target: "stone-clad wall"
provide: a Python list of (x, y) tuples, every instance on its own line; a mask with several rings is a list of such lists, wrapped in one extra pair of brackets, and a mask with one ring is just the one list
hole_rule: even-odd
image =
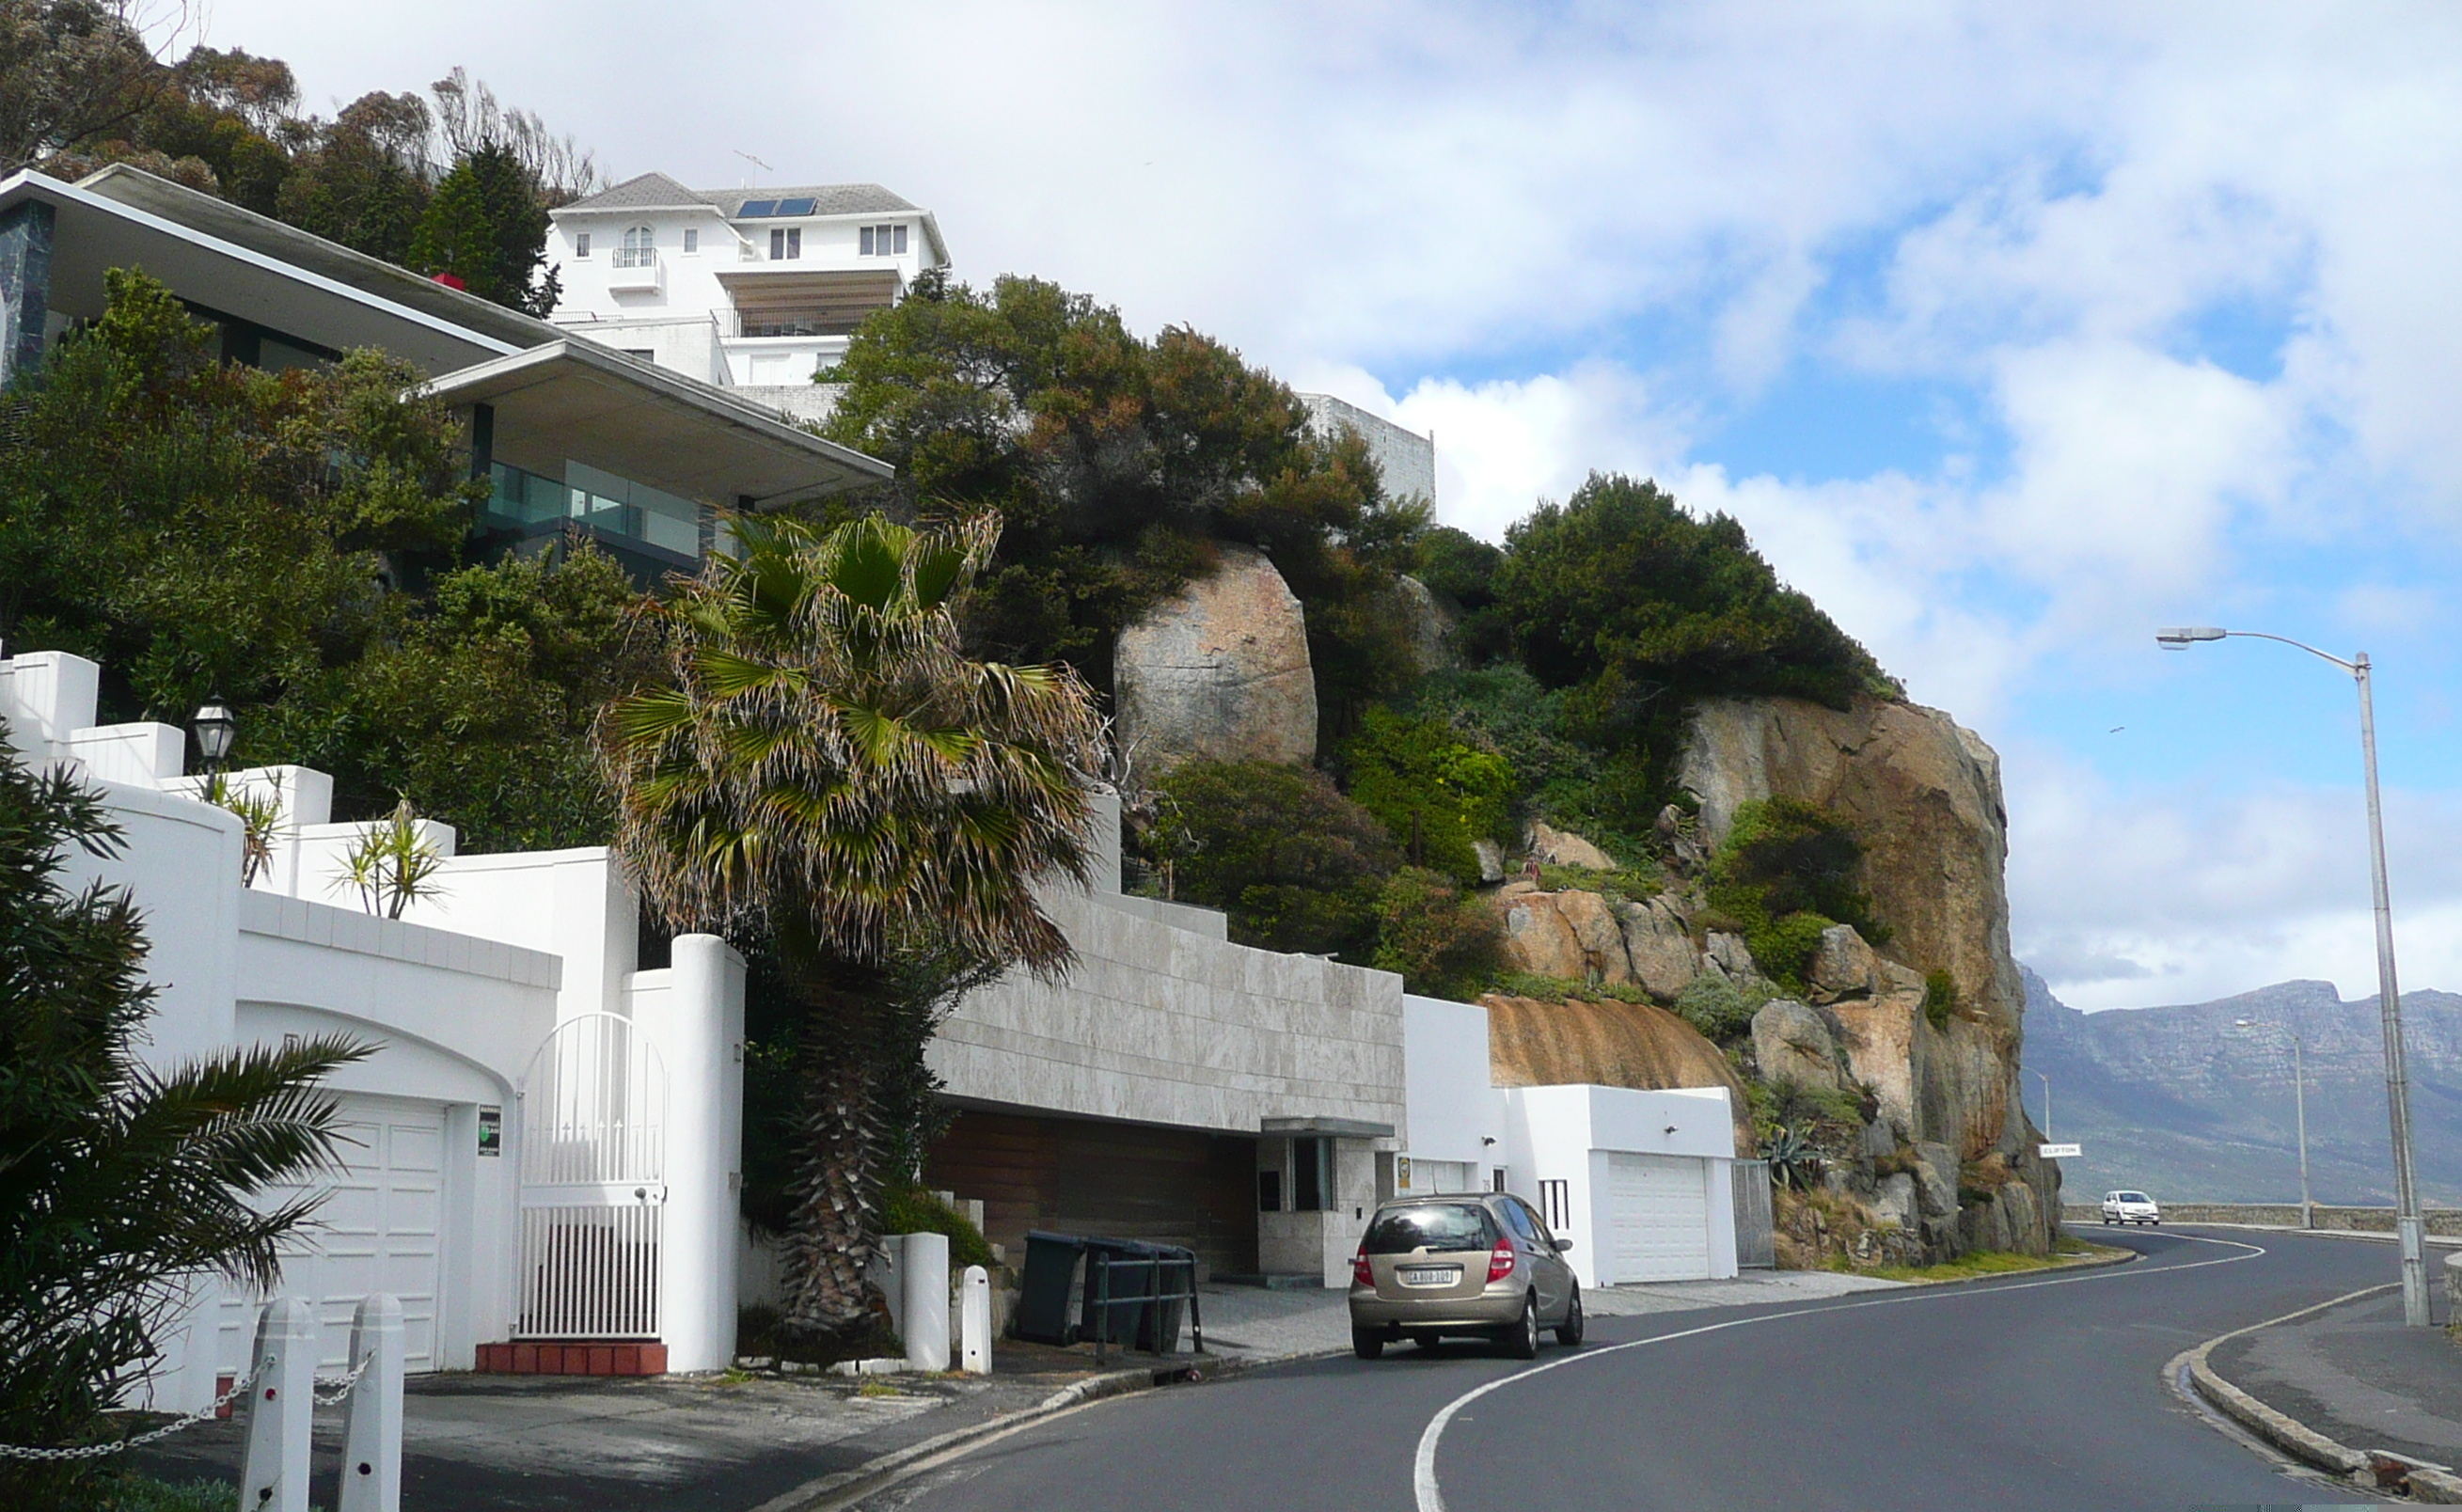
[(951, 1097), (971, 1102), (1230, 1133), (1256, 1134), (1263, 1118), (1309, 1116), (1366, 1120), (1401, 1129), (1404, 1119), (1402, 982), (1396, 975), (1242, 946), (1126, 910), (1103, 895), (1054, 893), (1044, 900), (1077, 950), (1078, 961), (1056, 985), (1019, 974), (961, 1000), (928, 1050), (928, 1061)]

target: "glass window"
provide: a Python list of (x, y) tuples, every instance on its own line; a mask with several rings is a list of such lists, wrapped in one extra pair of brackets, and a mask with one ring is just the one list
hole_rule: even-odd
[(859, 255), (869, 256), (875, 254), (875, 227), (867, 226), (860, 228), (859, 235)]
[(576, 259), (588, 259), (591, 254), (591, 234), (587, 232), (576, 233), (574, 240), (575, 255)]
[(1535, 1243), (1540, 1240), (1530, 1213), (1518, 1199), (1509, 1198), (1501, 1204), (1506, 1224), (1515, 1234), (1526, 1241)]
[(1371, 1255), (1403, 1254), (1423, 1248), (1433, 1251), (1464, 1251), (1491, 1249), (1495, 1241), (1494, 1227), (1482, 1208), (1468, 1203), (1433, 1203), (1388, 1210), (1377, 1215), (1363, 1240), (1365, 1252)]
[(772, 228), (770, 235), (770, 256), (772, 260), (791, 260), (800, 258), (800, 227)]
[(1330, 1175), (1330, 1140), (1315, 1136), (1299, 1136), (1291, 1140), (1291, 1178), (1292, 1206), (1295, 1211), (1323, 1211), (1329, 1207), (1332, 1197)]
[(902, 224), (894, 227), (895, 233), (895, 253), (898, 255), (907, 253), (907, 237), (908, 227)]
[(688, 254), (698, 252), (699, 227), (687, 227), (682, 232), (682, 251)]
[(647, 268), (655, 265), (655, 234), (652, 227), (637, 226), (626, 229), (622, 234), (620, 245), (614, 257), (614, 266), (620, 268)]

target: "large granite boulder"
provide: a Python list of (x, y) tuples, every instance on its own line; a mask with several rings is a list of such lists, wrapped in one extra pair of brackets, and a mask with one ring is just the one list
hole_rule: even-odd
[(1539, 892), (1518, 883), (1503, 890), (1499, 897), (1503, 916), (1503, 945), (1507, 965), (1514, 970), (1565, 981), (1622, 983), (1632, 980), (1620, 923), (1602, 896), (1585, 891)]
[(1317, 735), (1317, 705), (1303, 607), (1269, 560), (1245, 546), (1222, 545), (1218, 567), (1121, 632), (1114, 653), (1114, 678), (1119, 737), (1143, 767), (1158, 771), (1187, 760), (1255, 760), (1300, 765), (1314, 759)]
[(1754, 1148), (1744, 1086), (1723, 1052), (1680, 1018), (1657, 1006), (1615, 1001), (1552, 1003), (1494, 993), (1479, 1000), (1489, 1012), (1491, 1077), (1497, 1087), (1587, 1084), (1652, 1090), (1725, 1086), (1729, 1091), (1738, 1152), (1748, 1153)]
[(1599, 847), (1576, 832), (1557, 830), (1544, 822), (1532, 824), (1528, 836), (1528, 849), (1535, 858), (1546, 864), (1600, 871), (1617, 871), (1617, 863)]
[(1686, 922), (1662, 897), (1644, 903), (1626, 903), (1617, 913), (1632, 980), (1656, 998), (1670, 1002), (1701, 972), (1700, 956), (1692, 940)]
[(1422, 677), (1454, 665), (1448, 641), (1453, 626), (1447, 615), (1422, 581), (1407, 573), (1397, 577), (1389, 607), (1405, 631), (1407, 647), (1415, 671)]
[(1836, 1046), (1828, 1025), (1820, 1012), (1803, 1003), (1778, 998), (1764, 1004), (1751, 1020), (1751, 1036), (1760, 1079), (1767, 1083), (1794, 1082), (1808, 1088), (1833, 1091), (1842, 1088)]

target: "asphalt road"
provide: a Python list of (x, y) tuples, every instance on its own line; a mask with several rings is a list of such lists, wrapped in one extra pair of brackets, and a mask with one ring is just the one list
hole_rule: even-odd
[(1423, 1512), (1506, 1508), (2176, 1508), (2365, 1501), (2360, 1494), (2286, 1474), (2181, 1403), (2159, 1377), (2166, 1360), (2204, 1339), (2393, 1277), (2392, 1246), (2265, 1233), (2093, 1230), (2145, 1257), (2124, 1266), (1850, 1297), (1809, 1305), (1591, 1320), (1588, 1344), (1520, 1366), (1464, 1345), (1300, 1364), (1201, 1387), (1177, 1388), (1099, 1405), (997, 1440), (873, 1503), (922, 1512), (1011, 1512), (1020, 1506), (1126, 1512), (1234, 1509)]

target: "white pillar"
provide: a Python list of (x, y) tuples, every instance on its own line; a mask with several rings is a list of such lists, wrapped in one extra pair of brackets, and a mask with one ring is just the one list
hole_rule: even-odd
[(949, 1304), (948, 1242), (946, 1236), (933, 1233), (905, 1235), (900, 1274), (903, 1292), (903, 1332), (907, 1368), (933, 1372), (945, 1372), (949, 1366)]
[(986, 1376), (991, 1373), (991, 1307), (987, 1273), (982, 1265), (969, 1265), (963, 1272), (961, 1287), (962, 1303), (961, 1312), (961, 1358), (963, 1372)]
[(260, 1319), (248, 1368), (264, 1367), (248, 1394), (249, 1409), (240, 1505), (262, 1512), (308, 1512), (312, 1415), (317, 1328), (313, 1307), (302, 1299), (279, 1298), (268, 1304)]
[(660, 1334), (671, 1372), (723, 1370), (734, 1356), (739, 1212), (744, 963), (730, 947), (714, 936), (685, 934), (673, 941), (668, 991), (641, 994), (635, 1004), (635, 1022), (655, 1043), (667, 1073), (665, 1168), (667, 1192), (660, 1276)]
[(405, 1350), (401, 1306), (389, 1294), (373, 1294), (360, 1301), (355, 1315), (348, 1359), (351, 1370), (369, 1360), (346, 1399), (338, 1512), (400, 1512)]

